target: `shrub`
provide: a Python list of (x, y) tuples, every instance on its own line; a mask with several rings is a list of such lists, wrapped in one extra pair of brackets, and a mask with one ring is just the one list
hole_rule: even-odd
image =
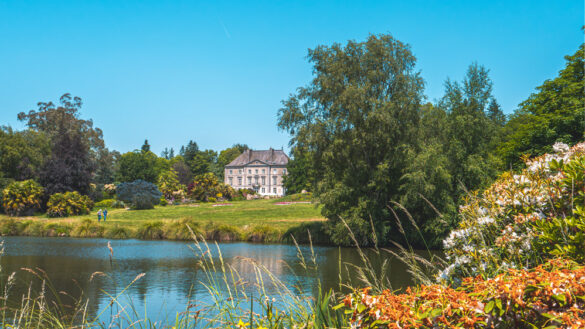
[(87, 214), (89, 213), (93, 206), (93, 201), (88, 196), (79, 194), (76, 190), (75, 192), (58, 193), (51, 195), (47, 204), (47, 215), (50, 217), (65, 217), (74, 215)]
[(4, 220), (0, 221), (0, 233), (4, 236), (15, 236), (19, 235), (21, 231), (20, 228), (20, 222), (19, 222), (12, 218), (9, 218)]
[(137, 234), (140, 239), (163, 239), (164, 236), (163, 231), (163, 221), (152, 221), (148, 222), (142, 224), (139, 228)]
[(105, 184), (103, 187), (104, 192), (108, 194), (111, 197), (115, 195), (116, 193), (116, 185), (112, 184)]
[(117, 200), (111, 199), (104, 199), (94, 204), (94, 208), (112, 208), (112, 204)]
[(141, 180), (137, 180), (130, 183), (123, 183), (118, 186), (117, 187), (116, 191), (118, 199), (131, 206), (132, 209), (150, 209), (154, 208), (154, 205), (158, 204), (162, 195), (157, 186), (151, 183)]
[(33, 180), (21, 181), (13, 182), (4, 189), (2, 195), (2, 205), (4, 210), (8, 215), (13, 216), (32, 215), (34, 211), (41, 207), (41, 200), (43, 193), (43, 187)]
[(106, 238), (119, 239), (125, 239), (129, 237), (130, 236), (130, 232), (125, 228), (120, 226), (119, 224), (115, 223), (115, 224), (106, 228), (104, 235)]
[(297, 243), (306, 244), (313, 243), (318, 244), (322, 244), (326, 245), (331, 243), (330, 235), (326, 232), (326, 222), (316, 221), (314, 222), (310, 222), (302, 223), (296, 226), (289, 228), (283, 235), (283, 242), (293, 243), (293, 236)]
[(126, 207), (124, 202), (120, 200), (114, 200), (114, 203), (113, 201), (111, 207), (114, 208), (124, 208)]
[(478, 275), (488, 278), (503, 272), (510, 268), (532, 268), (553, 257), (563, 257), (583, 262), (585, 253), (585, 214), (584, 210), (585, 200), (585, 143), (579, 144), (570, 149), (566, 145), (558, 143), (553, 146), (557, 153), (549, 154), (526, 161), (527, 168), (517, 174), (505, 173), (485, 192), (471, 196), (460, 209), (461, 222), (457, 228), (443, 241), (447, 258), (450, 263), (439, 275), (441, 279), (458, 283), (464, 277), (474, 277)]
[(93, 221), (89, 219), (83, 219), (78, 225), (74, 227), (72, 235), (76, 237), (103, 237), (104, 227)]
[(206, 229), (205, 236), (206, 234), (206, 239), (210, 240), (221, 241), (240, 241), (242, 237), (242, 233), (238, 227), (233, 226), (226, 224), (215, 225), (212, 221), (206, 225)]
[(493, 279), (466, 278), (459, 289), (436, 285), (408, 288), (404, 294), (395, 294), (387, 290), (376, 296), (369, 295), (369, 288), (358, 291), (344, 300), (344, 306), (350, 309), (352, 316), (352, 327), (359, 328), (387, 327), (392, 328), (555, 328), (582, 328), (585, 320), (585, 268), (569, 261), (561, 260), (554, 260), (530, 270), (517, 270), (511, 269)]
[(55, 236), (69, 236), (71, 233), (72, 229), (73, 229), (71, 225), (64, 224), (60, 223), (49, 223), (45, 225), (46, 236), (54, 237)]
[(261, 225), (253, 227), (247, 236), (247, 240), (253, 242), (277, 242), (281, 240), (281, 231), (269, 225)]
[(158, 180), (158, 184), (157, 184), (165, 199), (170, 200), (177, 200), (182, 201), (185, 197), (185, 192), (186, 187), (178, 182), (178, 177), (177, 172), (172, 168), (168, 171), (164, 172), (160, 174)]
[(236, 194), (235, 190), (231, 187), (218, 181), (216, 176), (212, 173), (208, 173), (196, 176), (193, 181), (188, 187), (188, 193), (191, 198), (197, 200), (215, 202), (209, 200), (225, 199), (229, 200), (235, 196)]
[(191, 240), (192, 236), (189, 228), (196, 234), (201, 234), (200, 223), (193, 219), (188, 217), (182, 219), (170, 221), (165, 224), (164, 231), (164, 236), (166, 239), (179, 240)]

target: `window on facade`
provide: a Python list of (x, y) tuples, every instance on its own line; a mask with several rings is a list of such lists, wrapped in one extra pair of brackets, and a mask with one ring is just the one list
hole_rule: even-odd
[(262, 193), (265, 193), (265, 188), (263, 188), (261, 189)]
[(273, 176), (273, 185), (277, 185), (277, 176)]
[(251, 174), (252, 173), (251, 169), (248, 169), (248, 174)]
[(252, 179), (251, 177), (248, 177), (248, 185), (251, 185)]
[(277, 169), (274, 169), (273, 172), (275, 175), (277, 173)]
[(233, 185), (233, 178), (231, 177), (228, 178), (229, 182), (229, 185)]
[(273, 188), (273, 193), (276, 194), (277, 194), (277, 189), (275, 188)]
[(239, 174), (242, 174), (242, 169), (239, 169)]
[(242, 183), (242, 177), (238, 177), (238, 185), (240, 185), (241, 187)]
[(255, 173), (258, 174), (259, 172), (258, 168), (257, 170), (256, 168)]
[(232, 174), (232, 170), (229, 170), (229, 173)]
[(286, 169), (283, 169), (283, 174), (286, 174)]
[(265, 169), (262, 169), (262, 173), (264, 174), (265, 173)]
[(265, 181), (265, 178), (267, 177), (263, 176), (261, 178), (263, 186), (265, 183), (266, 185)]
[(258, 176), (256, 176), (255, 179), (255, 184), (258, 184)]

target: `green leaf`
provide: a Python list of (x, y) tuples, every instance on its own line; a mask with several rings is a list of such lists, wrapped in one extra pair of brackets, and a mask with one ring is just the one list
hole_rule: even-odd
[(332, 308), (334, 310), (338, 310), (346, 305), (344, 304), (346, 303), (341, 303), (337, 305)]
[(487, 313), (491, 313), (491, 312), (493, 309), (495, 304), (494, 300), (492, 300), (488, 302), (485, 307), (484, 310)]
[(553, 295), (552, 298), (559, 302), (560, 305), (562, 306), (566, 305), (566, 296), (561, 294), (557, 294), (559, 295)]

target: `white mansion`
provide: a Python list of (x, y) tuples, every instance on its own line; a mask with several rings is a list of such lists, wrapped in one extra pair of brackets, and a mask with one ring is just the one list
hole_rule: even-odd
[(247, 150), (226, 166), (224, 170), (225, 183), (231, 186), (235, 189), (254, 189), (259, 195), (276, 196), (281, 196), (285, 194), (282, 178), (287, 172), (286, 167), (289, 160), (288, 156), (281, 150), (276, 150), (272, 149), (266, 150)]

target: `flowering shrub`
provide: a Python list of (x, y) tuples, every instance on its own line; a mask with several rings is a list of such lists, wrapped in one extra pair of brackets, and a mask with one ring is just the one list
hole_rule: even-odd
[(93, 206), (93, 201), (88, 196), (79, 194), (76, 190), (75, 192), (58, 193), (51, 195), (47, 204), (47, 215), (50, 217), (63, 217), (84, 214), (88, 214)]
[(112, 196), (116, 194), (116, 185), (114, 184), (105, 184), (103, 187), (104, 191), (110, 196)]
[(112, 199), (105, 199), (95, 203), (94, 206), (96, 208), (123, 208), (125, 207), (124, 202), (118, 200)]
[(585, 268), (573, 262), (564, 260), (552, 260), (531, 270), (518, 270), (512, 269), (492, 279), (484, 280), (479, 277), (463, 279), (461, 287), (455, 289), (441, 285), (422, 286), (413, 289), (408, 288), (404, 294), (394, 294), (387, 290), (376, 296), (369, 295), (369, 287), (346, 297), (343, 304), (337, 306), (349, 308), (352, 314), (351, 320), (353, 327), (365, 328), (376, 327), (399, 328), (541, 328), (546, 327), (581, 328), (585, 327)]
[(188, 193), (194, 200), (214, 202), (219, 199), (224, 199), (231, 200), (236, 194), (235, 190), (230, 186), (218, 181), (216, 176), (212, 173), (208, 173), (196, 176), (193, 181), (188, 187)]
[(2, 205), (6, 213), (11, 216), (19, 216), (28, 214), (32, 214), (33, 211), (40, 208), (41, 204), (41, 198), (43, 194), (43, 187), (33, 180), (26, 180), (24, 181), (18, 181), (10, 184), (2, 191)]
[(182, 201), (185, 199), (186, 195), (185, 191), (186, 187), (179, 183), (177, 173), (172, 167), (170, 170), (162, 173), (159, 176), (157, 185), (163, 196), (167, 200), (175, 200)]
[(583, 262), (585, 251), (585, 239), (584, 235), (585, 221), (584, 211), (585, 203), (585, 142), (570, 148), (566, 144), (558, 143), (554, 145), (555, 154), (549, 154), (526, 161), (526, 168), (520, 174), (504, 173), (494, 184), (481, 194), (470, 197), (460, 209), (461, 223), (443, 242), (447, 259), (451, 263), (439, 275), (438, 279), (460, 284), (463, 277), (473, 277), (480, 275), (485, 278), (492, 277), (510, 268), (532, 268), (553, 257), (563, 257)]

